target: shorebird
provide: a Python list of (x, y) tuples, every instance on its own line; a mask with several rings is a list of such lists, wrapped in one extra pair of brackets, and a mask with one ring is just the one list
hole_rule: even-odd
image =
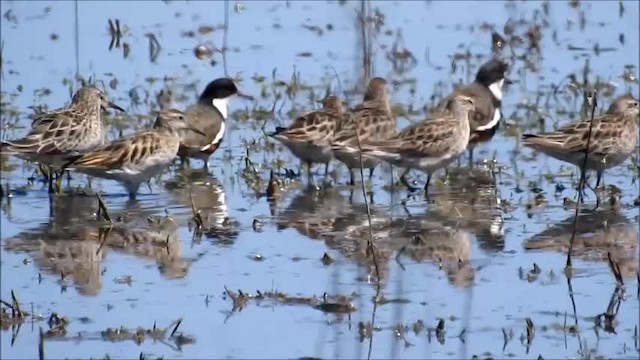
[[(411, 191), (417, 190), (407, 182), (406, 175), (410, 169), (416, 169), (427, 173), (428, 177), (424, 190), (427, 196), (432, 173), (448, 165), (462, 154), (467, 147), (470, 136), (469, 115), (475, 106), (473, 98), (465, 95), (456, 95), (451, 106), (451, 113), (438, 118), (424, 121), (405, 128), (398, 133), (384, 140), (366, 140), (361, 143), (362, 153), (405, 169), (400, 181)], [(358, 148), (351, 146), (345, 148), (346, 151), (357, 156)]]
[(65, 167), (91, 176), (115, 180), (121, 183), (127, 191), (130, 199), (134, 201), (140, 184), (147, 181), (168, 167), (177, 154), (180, 144), (180, 133), (184, 131), (193, 131), (197, 133), (200, 131), (190, 127), (185, 120), (185, 114), (181, 111), (173, 109), (160, 111), (153, 129), (139, 132), (127, 138), (114, 141), (105, 146), (84, 154), (71, 157)]
[(295, 156), (308, 165), (308, 176), (311, 177), (311, 167), (313, 163), (318, 163), (325, 164), (325, 177), (328, 173), (329, 163), (333, 157), (333, 153), (331, 149), (331, 144), (336, 130), (340, 124), (343, 113), (342, 100), (334, 96), (329, 96), (322, 101), (323, 105), (323, 109), (308, 113), (295, 119), (293, 123), (287, 128), (281, 127), (277, 127), (275, 132), (268, 134), (287, 147)]
[[(107, 99), (106, 95), (92, 84), (79, 89), (74, 95), (70, 106), (39, 115), (33, 121), (29, 132), (24, 138), (13, 140), (2, 141), (1, 150), (3, 154), (13, 155), (25, 160), (39, 163), (52, 168), (57, 168), (64, 163), (67, 157), (85, 152), (103, 144), (104, 136), (101, 119), (101, 109), (112, 108), (125, 112), (122, 108)], [(52, 176), (50, 176), (50, 186), (49, 191), (53, 190)]]
[(451, 113), (451, 106), (454, 99), (457, 95), (464, 95), (473, 98), (474, 102), (474, 108), (469, 116), (470, 129), (471, 131), (469, 143), (469, 161), (470, 167), (473, 163), (473, 149), (476, 144), (489, 141), (495, 134), (499, 127), (502, 116), (501, 109), (501, 103), (503, 95), (502, 91), (504, 85), (507, 81), (505, 74), (508, 68), (508, 64), (498, 59), (494, 58), (483, 64), (478, 71), (474, 82), (468, 85), (457, 88), (454, 92), (443, 99), (438, 105), (435, 110), (436, 117), (439, 115), (445, 115)]
[(357, 148), (359, 138), (360, 143), (384, 138), (396, 133), (396, 121), (391, 111), (390, 98), (388, 92), (386, 80), (377, 77), (371, 79), (365, 92), (363, 103), (351, 111), (346, 113), (339, 128), (334, 137), (332, 144), (333, 155), (338, 160), (348, 166), (350, 174), (350, 185), (356, 184), (353, 169), (363, 168), (369, 170), (369, 178), (373, 175), (374, 168), (379, 164), (381, 160), (363, 153), (361, 164), (359, 155), (348, 148)]
[(636, 150), (638, 133), (638, 118), (639, 114), (638, 101), (629, 94), (616, 99), (606, 114), (594, 117), (592, 126), (591, 119), (587, 118), (560, 128), (555, 131), (538, 134), (523, 134), (523, 145), (530, 147), (556, 159), (574, 164), (579, 167), (582, 176), (585, 154), (588, 153), (586, 167), (583, 171), (593, 170), (597, 172), (596, 188), (598, 188), (603, 174), (605, 170), (621, 164)]
[(204, 168), (208, 170), (208, 159), (220, 146), (224, 136), (226, 127), (225, 123), (228, 117), (228, 110), (227, 106), (230, 98), (235, 95), (249, 99), (253, 99), (252, 97), (244, 94), (239, 91), (232, 79), (226, 78), (218, 78), (208, 84), (200, 96), (197, 103), (189, 107), (185, 111), (187, 124), (192, 128), (199, 131), (195, 132), (182, 133), (180, 147), (178, 154), (183, 164), (190, 158), (198, 159), (204, 161)]

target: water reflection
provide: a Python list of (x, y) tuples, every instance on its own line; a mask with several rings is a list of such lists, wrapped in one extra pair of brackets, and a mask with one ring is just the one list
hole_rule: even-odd
[[(592, 337), (593, 315), (603, 312), (611, 294), (602, 292), (602, 284), (614, 284), (605, 261), (581, 263), (591, 276), (569, 292), (562, 281), (528, 283), (509, 275), (532, 260), (547, 269), (563, 267), (569, 228), (540, 240), (548, 246), (520, 251), (524, 246), (542, 246), (528, 237), (548, 227), (527, 217), (525, 205), (534, 187), (550, 201), (541, 211), (558, 227), (570, 223), (570, 215), (551, 194), (564, 185), (570, 193), (569, 171), (556, 162), (520, 150), (520, 133), (559, 126), (579, 116), (586, 93), (598, 89), (598, 113), (613, 96), (628, 92), (638, 95), (638, 2), (493, 2), (216, 2), (132, 2), (127, 13), (117, 2), (78, 2), (78, 37), (74, 31), (74, 2), (25, 2), (2, 2), (3, 63), (2, 121), (7, 134), (24, 131), (36, 109), (69, 101), (68, 87), (76, 88), (74, 64), (80, 76), (92, 77), (118, 101), (131, 104), (128, 118), (108, 119), (109, 137), (123, 136), (144, 125), (149, 115), (165, 105), (183, 107), (207, 79), (225, 74), (238, 80), (256, 99), (255, 103), (230, 102), (227, 133), (214, 178), (205, 173), (175, 174), (189, 179), (139, 199), (139, 206), (121, 205), (125, 198), (105, 196), (114, 219), (126, 214), (134, 224), (116, 224), (101, 250), (94, 198), (54, 205), (50, 219), (41, 187), (23, 187), (33, 168), (15, 160), (1, 161), (3, 189), (15, 197), (1, 201), (3, 209), (12, 202), (12, 214), (2, 213), (2, 243), (14, 248), (3, 253), (2, 300), (10, 300), (9, 289), (16, 289), (22, 303), (44, 313), (53, 310), (72, 319), (67, 342), (46, 340), (46, 357), (151, 357), (222, 357), (409, 358), (468, 358), (501, 355), (524, 357), (529, 348), (513, 340), (503, 349), (502, 336), (526, 332), (524, 319), (531, 317), (538, 333), (531, 345), (530, 357), (632, 356), (627, 335), (637, 321), (638, 301), (611, 302), (606, 315), (615, 314), (617, 336)], [(463, 170), (452, 169), (447, 183), (436, 184), (429, 204), (419, 197), (407, 201), (408, 215), (400, 204), (407, 192), (386, 193), (379, 190), (389, 179), (379, 174), (373, 181), (372, 221), (384, 283), (383, 294), (410, 301), (373, 308), (374, 289), (360, 281), (372, 267), (366, 254), (367, 223), (360, 189), (355, 189), (352, 202), (346, 189), (335, 188), (319, 193), (283, 189), (279, 215), (270, 216), (263, 195), (270, 169), (292, 168), (291, 156), (263, 142), (265, 130), (288, 122), (295, 114), (312, 108), (327, 90), (352, 102), (361, 96), (366, 71), (392, 82), (398, 126), (423, 118), (428, 108), (460, 83), (468, 83), (492, 51), (509, 60), (514, 83), (502, 99), (505, 119), (494, 140), (478, 149), (482, 158), (495, 158), (497, 175), (467, 177)], [(231, 307), (231, 300), (221, 292), (224, 284), (234, 291), (268, 288), (302, 294), (353, 294), (358, 309), (346, 323), (312, 309), (284, 306), (281, 301), (249, 308), (229, 322), (219, 310)], [(106, 327), (149, 327), (184, 318), (181, 328), (213, 340), (174, 352), (157, 341), (140, 345), (121, 343), (99, 333)], [(580, 233), (579, 242), (616, 230), (620, 239), (605, 246), (588, 245), (576, 250), (580, 258), (606, 255), (605, 249), (621, 248), (616, 256), (626, 274), (620, 254), (626, 246), (629, 259), (637, 250), (637, 219)], [(205, 222), (198, 248), (180, 248), (170, 224), (149, 224), (146, 217), (168, 210), (183, 238), (191, 235), (186, 226), (193, 217), (190, 193)], [(37, 328), (10, 345), (10, 335), (0, 336), (2, 358), (32, 358), (38, 346)], [(100, 272), (113, 269), (133, 269), (136, 286), (101, 292)], [(563, 318), (544, 319), (545, 311), (559, 314), (576, 311), (581, 322), (564, 339), (548, 331)], [(606, 181), (619, 187), (625, 198), (638, 196), (632, 170), (620, 167)], [(55, 263), (66, 273), (64, 284), (80, 279), (79, 291), (100, 292), (99, 297), (54, 296), (60, 275)], [(121, 21), (123, 48), (108, 51), (107, 19)], [(431, 342), (429, 330), (446, 317), (446, 343)], [(156, 62), (149, 64), (146, 45), (154, 34), (163, 48)], [(205, 61), (194, 57), (193, 48), (202, 45), (221, 50)], [(153, 265), (158, 261), (166, 278), (185, 276), (181, 281), (142, 279), (161, 278)], [(336, 261), (324, 268), (317, 259), (325, 250)], [(111, 181), (98, 183), (107, 194), (120, 194)], [(245, 155), (254, 163), (257, 173), (242, 172)], [(32, 286), (34, 273), (43, 268), (44, 286)], [(99, 335), (82, 344), (75, 334), (86, 331)], [(254, 218), (262, 221), (262, 234), (253, 233), (249, 225)], [(425, 331), (413, 335), (406, 330), (417, 319)], [(621, 212), (631, 220), (638, 210), (621, 205)], [(624, 280), (629, 294), (636, 295), (636, 280)], [(89, 312), (95, 325), (73, 320)], [(369, 338), (358, 344), (359, 321)], [(265, 261), (257, 262), (246, 254), (263, 254)], [(574, 310), (566, 294), (574, 294), (578, 309)], [(84, 177), (73, 177), (71, 187), (84, 183)], [(183, 259), (185, 254), (198, 260), (196, 266)], [(100, 309), (107, 304), (117, 305), (109, 313)], [(122, 60), (125, 41), (131, 53)], [(501, 45), (488, 41), (494, 32)], [(24, 257), (34, 263), (21, 267)], [(102, 289), (110, 288), (110, 274)]]
[(481, 249), (490, 252), (501, 252), (504, 248), (504, 220), (502, 215), (503, 211), (495, 177), (488, 168), (476, 168), (471, 171), (464, 168), (449, 168), (449, 183), (429, 197), (431, 201), (430, 208), (434, 210), (435, 218), (450, 226), (461, 227), (475, 234)]
[(18, 253), (27, 253), (42, 273), (47, 273), (64, 279), (71, 279), (80, 294), (91, 296), (97, 295), (102, 287), (101, 278), (101, 264), (111, 250), (156, 262), (161, 274), (167, 278), (171, 279), (184, 277), (187, 273), (190, 263), (181, 256), (181, 243), (177, 236), (178, 223), (167, 216), (155, 216), (148, 210), (141, 209), (138, 202), (128, 203), (126, 207), (119, 211), (110, 210), (109, 214), (113, 221), (111, 224), (96, 217), (97, 201), (94, 197), (70, 196), (60, 196), (51, 202), (51, 211), (49, 221), (5, 240), (5, 250)]
[[(225, 191), (220, 181), (203, 169), (179, 168), (173, 179), (167, 182), (165, 186), (177, 203), (181, 205), (178, 209), (180, 215), (192, 221), (194, 212), (199, 213), (202, 220), (202, 233), (205, 237), (213, 239), (223, 244), (231, 244), (239, 235), (238, 223), (229, 217)], [(196, 238), (199, 236), (194, 232)]]
[[(594, 212), (582, 213), (576, 226), (576, 233), (572, 255), (586, 261), (602, 261), (607, 262), (607, 252), (611, 253), (613, 259), (619, 263), (622, 276), (635, 276), (638, 269), (638, 243), (639, 235), (637, 222), (632, 222), (622, 214), (616, 211), (608, 210), (599, 210)], [(551, 250), (567, 253), (573, 229), (574, 216), (572, 215), (527, 239), (524, 246), (527, 251), (542, 250)]]
[(388, 213), (389, 207), (385, 205), (370, 205), (371, 227), (370, 231), (366, 208), (364, 204), (350, 204), (349, 196), (345, 196), (336, 188), (317, 190), (311, 187), (299, 192), (280, 216), (278, 222), (278, 229), (293, 228), (306, 237), (317, 240), (323, 240), (329, 248), (339, 251), (342, 255), (371, 272), (374, 270), (373, 258), (367, 254), (367, 240), (372, 231), (374, 237), (379, 270), (382, 280), (387, 278), (391, 262), (406, 257), (416, 262), (434, 262), (445, 271), (450, 282), (456, 286), (466, 287), (473, 283), (475, 269), (468, 263), (471, 259), (470, 242), (473, 237), (464, 224), (476, 224), (468, 220), (461, 222), (459, 218), (449, 216), (442, 212), (440, 206), (436, 206), (422, 214), (391, 218)]

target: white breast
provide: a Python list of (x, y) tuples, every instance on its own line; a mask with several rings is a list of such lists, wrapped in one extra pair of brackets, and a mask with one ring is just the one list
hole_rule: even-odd
[(487, 124), (482, 126), (478, 126), (475, 131), (483, 131), (491, 129), (497, 125), (500, 120), (502, 115), (501, 114), (500, 108), (496, 108), (494, 111), (494, 115), (491, 121)]
[(228, 114), (227, 110), (228, 100), (227, 98), (223, 99), (213, 99), (212, 103), (215, 108), (220, 112), (224, 120), (226, 120)]
[(225, 121), (221, 121), (220, 128), (218, 132), (210, 144), (208, 144), (201, 148), (201, 151), (206, 151), (211, 145), (215, 145), (219, 144), (222, 140), (224, 135), (226, 126), (225, 125)]
[(218, 132), (214, 138), (212, 142), (212, 144), (218, 144), (222, 139), (224, 135), (225, 131), (225, 121), (221, 122), (219, 131)]
[(505, 79), (500, 80), (493, 83), (489, 86), (489, 89), (493, 95), (497, 100), (501, 101), (503, 96), (502, 91), (502, 89), (504, 85)]

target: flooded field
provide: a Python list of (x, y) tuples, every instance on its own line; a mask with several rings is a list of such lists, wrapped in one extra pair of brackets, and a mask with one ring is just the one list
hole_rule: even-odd
[[(36, 112), (69, 104), (71, 94), (90, 78), (127, 112), (107, 117), (110, 140), (151, 125), (158, 109), (192, 105), (208, 81), (227, 75), (255, 100), (233, 100), (223, 145), (210, 159), (208, 174), (196, 159), (185, 169), (176, 165), (141, 187), (137, 200), (129, 200), (119, 183), (73, 173), (64, 177), (62, 193), (51, 196), (36, 165), (3, 155), (1, 162), (0, 358), (36, 358), (456, 358), (637, 358), (640, 354), (639, 191), (637, 155), (606, 172), (597, 210), (595, 193), (589, 191), (574, 227), (579, 169), (521, 145), (522, 133), (548, 131), (585, 116), (584, 93), (597, 89), (597, 114), (604, 112), (615, 97), (629, 92), (638, 99), (639, 9), (638, 1), (571, 1), (536, 2), (388, 1), (275, 1), (1, 2), (2, 139), (24, 137)], [(287, 126), (296, 116), (314, 109), (328, 93), (342, 97), (352, 107), (360, 103), (368, 76), (384, 77), (390, 84), (393, 109), (400, 128), (424, 119), (428, 111), (458, 84), (471, 82), (479, 66), (495, 54), (509, 62), (509, 80), (502, 103), (504, 121), (493, 141), (476, 146), (472, 171), (466, 157), (433, 175), (429, 200), (393, 184), (389, 165), (380, 166), (365, 186), (350, 186), (347, 168), (333, 160), (328, 178), (317, 164), (311, 184), (291, 153), (266, 135), (277, 126)], [(567, 251), (574, 230), (573, 271), (565, 273)], [(111, 222), (106, 221), (95, 194), (100, 193)], [(410, 177), (423, 185), (426, 175), (413, 170)]]

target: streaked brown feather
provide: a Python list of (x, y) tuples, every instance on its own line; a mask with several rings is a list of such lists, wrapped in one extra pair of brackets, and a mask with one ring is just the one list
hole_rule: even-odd
[(102, 168), (117, 168), (121, 167), (126, 163), (140, 163), (148, 156), (158, 151), (163, 144), (159, 137), (161, 133), (157, 131), (150, 131), (139, 133), (130, 138), (115, 141), (100, 149), (77, 157), (70, 163), (75, 166)]
[[(566, 125), (554, 131), (540, 134), (524, 134), (524, 144), (565, 151), (568, 152), (583, 152), (586, 148), (587, 140), (589, 136), (590, 120), (585, 120), (574, 124)], [(598, 148), (598, 142), (619, 137), (622, 131), (620, 123), (620, 116), (615, 114), (605, 114), (594, 118), (591, 134), (590, 152), (596, 153), (601, 151)]]
[(449, 116), (435, 120), (426, 121), (412, 125), (404, 129), (390, 139), (377, 141), (366, 141), (362, 146), (364, 152), (375, 150), (392, 153), (397, 153), (405, 156), (420, 157), (438, 157), (448, 152), (451, 137), (455, 134), (458, 123), (454, 117)]

